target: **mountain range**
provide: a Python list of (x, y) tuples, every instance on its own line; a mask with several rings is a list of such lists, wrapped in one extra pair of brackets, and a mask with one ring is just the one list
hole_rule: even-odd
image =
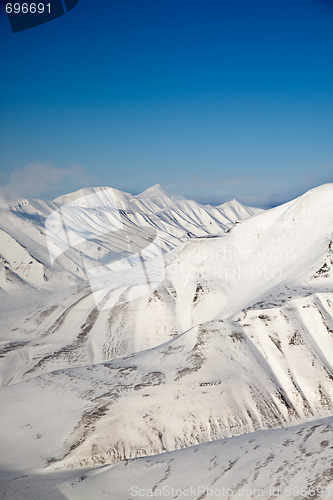
[(218, 489), (225, 498), (244, 497), (244, 489), (263, 491), (264, 498), (333, 498), (332, 428), (333, 419), (333, 184), (322, 185), (283, 205), (265, 211), (244, 206), (235, 200), (216, 207), (204, 205), (170, 193), (157, 184), (137, 197), (111, 188), (87, 188), (49, 202), (28, 199), (0, 211), (0, 284), (2, 325), (0, 350), (1, 398), (1, 477), (5, 498), (100, 499), (151, 498), (157, 489), (173, 487), (179, 491), (168, 497), (181, 497), (180, 490), (194, 488), (193, 498), (210, 498), (203, 486)]

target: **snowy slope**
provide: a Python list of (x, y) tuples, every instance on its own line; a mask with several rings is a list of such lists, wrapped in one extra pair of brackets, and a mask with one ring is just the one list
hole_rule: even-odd
[[(133, 300), (115, 303), (112, 308), (98, 309), (88, 282), (41, 299), (35, 307), (27, 306), (27, 312), (20, 306), (22, 320), (10, 312), (3, 313), (4, 321), (2, 335), (3, 341), (18, 343), (24, 342), (23, 351), (27, 352), (20, 364), (20, 370), (15, 364), (15, 359), (21, 359), (21, 349), (10, 349), (10, 344), (5, 346), (9, 363), (4, 365), (4, 384), (12, 383), (26, 377), (65, 367), (100, 362), (158, 345), (201, 323), (215, 318), (223, 319), (256, 304), (261, 307), (279, 305), (293, 298), (310, 296), (310, 304), (316, 304), (315, 295), (332, 291), (332, 275), (330, 268), (332, 259), (330, 213), (330, 198), (322, 208), (325, 223), (321, 224), (316, 223), (316, 213), (314, 209), (310, 227), (308, 212), (299, 214), (297, 223), (293, 222), (292, 234), (289, 240), (287, 230), (295, 216), (289, 208), (303, 203), (303, 198), (254, 217), (233, 228), (231, 232), (220, 238), (210, 239), (192, 239), (165, 256), (165, 274), (162, 282), (154, 289)], [(116, 297), (124, 287), (112, 281), (112, 286), (107, 282), (108, 292)], [(312, 198), (317, 190), (304, 196)], [(125, 288), (131, 291), (130, 282)], [(317, 233), (311, 229), (315, 225)]]
[[(152, 237), (163, 253), (178, 246), (180, 242), (190, 237), (214, 234), (223, 232), (237, 220), (252, 215), (251, 209), (244, 208), (241, 214), (236, 210), (225, 215), (223, 209), (209, 206), (203, 206), (179, 196), (169, 194), (158, 185), (136, 197), (112, 188), (87, 188), (58, 198), (52, 202), (45, 202), (41, 200), (25, 200), (9, 208), (0, 210), (0, 258), (2, 263), (25, 283), (44, 290), (66, 287), (85, 279), (84, 267), (87, 261), (99, 261), (106, 255), (111, 255), (114, 260), (133, 251), (139, 251), (147, 246), (146, 239)], [(63, 218), (66, 228), (66, 237), (72, 237), (71, 245), (62, 247), (56, 262), (50, 262), (47, 224), (57, 216)], [(0, 287), (10, 292), (4, 273)], [(162, 206), (166, 213), (159, 213)]]
[(116, 464), (88, 471), (83, 471), (75, 478), (68, 479), (55, 486), (68, 500), (103, 499), (107, 495), (118, 500), (139, 497), (145, 500), (152, 498), (154, 491), (156, 497), (171, 498), (191, 497), (196, 499), (209, 497), (236, 498), (279, 498), (283, 500), (290, 498), (333, 498), (332, 469), (332, 446), (333, 418), (324, 419), (289, 428), (257, 432), (243, 436), (200, 445), (183, 450), (145, 458), (123, 461)]
[(92, 500), (103, 500), (107, 498), (121, 500), (140, 498), (147, 500), (155, 498), (225, 498), (229, 500), (234, 498), (297, 499), (326, 498), (331, 499), (333, 495), (332, 472), (332, 447), (331, 438), (333, 430), (332, 417), (292, 427), (274, 430), (268, 430), (203, 444), (185, 449), (153, 456), (121, 461), (107, 466), (96, 466), (92, 468), (70, 469), (52, 472), (42, 471), (30, 475), (11, 471), (0, 474), (0, 485), (4, 499)]
[[(313, 303), (307, 298), (275, 310), (248, 311), (243, 319), (211, 321), (194, 328), (163, 345), (118, 360), (53, 372), (1, 389), (0, 394), (3, 405), (0, 433), (2, 445), (8, 450), (3, 464), (23, 467), (27, 457), (19, 448), (23, 447), (30, 456), (30, 466), (41, 467), (52, 461), (58, 466), (82, 466), (159, 453), (221, 438), (331, 415), (333, 408), (333, 371), (332, 303), (326, 294)], [(304, 318), (297, 318), (304, 310)], [(25, 408), (28, 399), (29, 411)]]
[[(124, 462), (88, 475), (86, 480), (68, 480), (61, 487), (65, 497), (76, 499), (84, 486), (101, 496), (104, 489), (111, 498), (127, 499), (126, 485), (131, 474), (138, 470), (144, 485), (164, 483), (158, 472), (150, 475), (155, 463), (178, 484), (177, 466), (188, 452), (188, 478), (198, 456), (217, 457), (211, 474), (204, 465), (201, 478), (209, 484), (227, 484), (236, 489), (241, 481), (268, 488), (268, 473), (282, 484), (289, 460), (295, 459), (295, 482), (328, 486), (328, 443), (319, 436), (330, 430), (333, 404), (333, 184), (314, 189), (287, 204), (257, 214), (233, 201), (223, 208), (204, 206), (170, 194), (157, 185), (136, 197), (106, 188), (85, 190), (47, 203), (36, 201), (14, 208), (1, 219), (2, 236), (0, 277), (4, 293), (22, 294), (10, 307), (3, 307), (0, 354), (1, 398), (0, 443), (5, 452), (0, 458), (2, 470), (39, 472), (45, 467), (47, 472), (112, 463), (125, 459), (135, 459), (127, 470)], [(64, 222), (67, 231), (53, 231), (51, 255), (47, 220)], [(193, 446), (201, 446), (153, 459), (138, 458)], [(229, 437), (223, 444), (233, 458), (228, 461), (220, 443), (200, 444)], [(285, 432), (291, 442), (290, 454), (283, 458)], [(276, 439), (277, 453), (274, 457), (266, 439)], [(253, 451), (248, 434), (256, 431), (257, 448)], [(299, 430), (271, 430), (301, 423)], [(311, 444), (320, 463), (314, 471)], [(119, 485), (109, 488), (108, 483), (119, 473)], [(136, 261), (130, 255), (142, 253), (146, 262)], [(317, 425), (308, 423), (323, 418), (328, 420)], [(248, 465), (248, 475), (241, 472)], [(86, 280), (92, 272), (95, 279)]]
[[(30, 375), (46, 370), (101, 361), (158, 345), (183, 331), (182, 321), (178, 321), (172, 287), (162, 286), (161, 291), (155, 293), (158, 284), (147, 288), (152, 292), (134, 300), (126, 300), (131, 291), (132, 268), (113, 271), (113, 263), (129, 264), (127, 259), (134, 252), (150, 259), (154, 256), (159, 258), (157, 275), (161, 282), (164, 272), (164, 255), (187, 239), (189, 228), (198, 234), (223, 231), (239, 214), (224, 216), (223, 211), (196, 203), (168, 193), (158, 185), (136, 197), (111, 188), (95, 188), (85, 189), (59, 198), (53, 202), (26, 200), (1, 213), (0, 248), (0, 285), (2, 290), (3, 326), (0, 336), (9, 363), (0, 365), (1, 376), (5, 384), (17, 382), (27, 371)], [(114, 307), (104, 310), (96, 309), (96, 297), (102, 284), (97, 280), (97, 289), (91, 289), (93, 273), (102, 273), (112, 296), (116, 297)], [(50, 239), (50, 221), (58, 224)], [(63, 224), (67, 230), (59, 234), (58, 227)], [(121, 304), (117, 298), (120, 294), (125, 296)], [(156, 325), (156, 314), (162, 320)], [(188, 220), (183, 217), (185, 207)]]

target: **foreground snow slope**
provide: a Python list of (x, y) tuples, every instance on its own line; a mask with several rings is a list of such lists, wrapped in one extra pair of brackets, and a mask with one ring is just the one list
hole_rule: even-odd
[(48, 373), (0, 390), (2, 404), (0, 438), (6, 454), (0, 459), (2, 466), (24, 468), (27, 460), (31, 468), (49, 465), (59, 467), (90, 465), (163, 452), (221, 438), (331, 415), (333, 410), (333, 363), (332, 308), (331, 295), (323, 294), (312, 298), (295, 299), (279, 309), (250, 310), (241, 318), (211, 321), (195, 327), (165, 344), (118, 360)]
[(115, 464), (87, 469), (68, 469), (64, 471), (50, 472), (45, 470), (34, 474), (23, 474), (8, 471), (0, 473), (0, 487), (3, 499), (28, 500), (44, 499), (53, 500), (101, 500), (107, 499), (126, 500), (140, 498), (147, 500), (154, 498), (190, 498), (194, 499), (221, 498), (228, 500), (235, 498), (258, 498), (287, 500), (291, 498), (310, 500), (314, 498), (333, 499), (332, 465), (332, 447), (333, 419), (329, 417), (293, 427), (281, 429), (260, 431), (242, 436), (206, 443), (185, 449), (153, 456), (121, 461)]
[(191, 497), (197, 499), (216, 497), (229, 499), (236, 498), (263, 498), (268, 499), (279, 498), (283, 500), (290, 498), (333, 498), (332, 469), (332, 447), (333, 420), (331, 417), (298, 426), (276, 430), (263, 431), (234, 438), (217, 441), (157, 456), (119, 462), (113, 465), (99, 468), (66, 481), (58, 486), (64, 497), (70, 500), (101, 499), (109, 496), (121, 500), (138, 497), (145, 500), (152, 497), (155, 490), (157, 497), (172, 498)]

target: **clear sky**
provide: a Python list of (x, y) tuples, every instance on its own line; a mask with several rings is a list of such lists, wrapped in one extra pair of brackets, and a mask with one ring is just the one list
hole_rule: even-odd
[(88, 185), (112, 186), (135, 194), (158, 182), (174, 192), (203, 201), (219, 203), (235, 197), (246, 203), (265, 206), (280, 203), (324, 182), (333, 182), (333, 2), (328, 0), (81, 0), (77, 6), (65, 15), (39, 27), (13, 34), (2, 7), (0, 23), (0, 178), (2, 189), (15, 190), (25, 196), (52, 197)]

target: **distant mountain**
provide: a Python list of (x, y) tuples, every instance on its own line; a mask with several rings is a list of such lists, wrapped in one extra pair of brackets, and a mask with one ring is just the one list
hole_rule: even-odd
[[(217, 208), (207, 205), (203, 206), (180, 196), (175, 196), (156, 185), (136, 197), (124, 192), (110, 188), (85, 188), (73, 193), (62, 196), (51, 202), (45, 202), (41, 200), (24, 200), (8, 209), (1, 210), (0, 227), (0, 288), (9, 294), (19, 294), (22, 284), (45, 290), (52, 290), (57, 286), (63, 287), (80, 282), (85, 276), (81, 259), (99, 259), (102, 254), (114, 252), (116, 259), (127, 251), (129, 241), (135, 241), (139, 249), (146, 246), (145, 238), (138, 238), (145, 230), (152, 231), (157, 239), (156, 243), (163, 253), (177, 246), (190, 237), (224, 233), (236, 221), (254, 214), (253, 210), (245, 207), (240, 211), (228, 208), (226, 216), (223, 208)], [(79, 247), (80, 255), (71, 248), (51, 267), (45, 227), (46, 221), (53, 212), (63, 213), (67, 233), (83, 234), (83, 239), (88, 241), (89, 245)], [(122, 232), (110, 236), (121, 224)], [(22, 288), (26, 295), (26, 287)]]

